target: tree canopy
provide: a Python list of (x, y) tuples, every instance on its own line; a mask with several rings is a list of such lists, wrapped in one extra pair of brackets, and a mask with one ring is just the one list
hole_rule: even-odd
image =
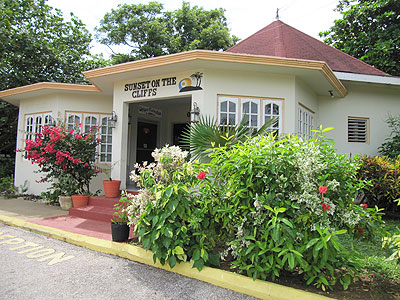
[[(48, 82), (85, 83), (82, 71), (104, 65), (105, 61), (100, 57), (94, 57), (90, 55), (90, 43), (93, 39), (85, 26), (79, 19), (72, 15), (70, 21), (64, 21), (62, 13), (58, 10), (46, 5), (45, 0), (0, 0), (0, 51), (1, 55), (0, 66), (0, 90), (12, 88), (44, 81)], [(12, 155), (15, 149), (18, 109), (5, 102), (0, 102), (0, 154)]]
[(130, 54), (115, 53), (112, 57), (113, 63), (117, 63), (175, 53), (196, 49), (219, 50), (225, 50), (235, 44), (239, 39), (235, 36), (231, 35), (227, 26), (227, 21), (224, 15), (225, 10), (220, 8), (207, 11), (200, 7), (196, 6), (190, 7), (189, 2), (183, 2), (181, 8), (174, 11), (164, 11), (162, 3), (154, 2), (150, 2), (147, 4), (127, 4), (119, 5), (117, 9), (113, 10), (105, 15), (101, 21), (100, 25), (97, 29), (97, 37), (100, 42), (110, 47), (116, 45), (129, 47)]
[(340, 0), (336, 10), (342, 14), (342, 19), (336, 20), (334, 24), (329, 30), (320, 33), (320, 37), (325, 37), (325, 42), (385, 72), (392, 75), (400, 76), (400, 0)]

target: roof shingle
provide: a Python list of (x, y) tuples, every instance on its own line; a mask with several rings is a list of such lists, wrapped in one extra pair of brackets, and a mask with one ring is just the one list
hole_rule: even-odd
[(312, 60), (326, 62), (333, 71), (362, 74), (387, 76), (388, 74), (356, 58), (326, 44), (288, 25), (281, 21), (277, 20), (225, 51), (235, 53), (259, 55), (274, 56), (288, 58)]

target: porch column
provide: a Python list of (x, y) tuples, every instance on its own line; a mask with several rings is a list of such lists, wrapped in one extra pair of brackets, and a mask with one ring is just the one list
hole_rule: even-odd
[(121, 189), (126, 189), (126, 183), (127, 156), (128, 142), (128, 119), (129, 103), (125, 103), (121, 101), (116, 103), (114, 99), (113, 108), (118, 118), (115, 128), (113, 129), (112, 146), (112, 158), (111, 173), (112, 179), (121, 180)]

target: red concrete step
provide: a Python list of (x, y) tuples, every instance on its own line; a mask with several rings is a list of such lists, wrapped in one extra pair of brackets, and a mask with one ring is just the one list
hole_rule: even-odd
[(97, 196), (95, 197), (91, 197), (90, 196), (88, 205), (93, 206), (97, 206), (113, 208), (115, 204), (119, 203), (120, 197), (114, 198), (108, 198), (104, 196)]
[[(109, 221), (105, 222), (102, 222), (88, 219), (84, 219), (72, 216), (64, 215), (66, 216), (62, 216), (54, 217), (31, 220), (28, 221), (36, 224), (43, 225), (59, 229), (70, 232), (84, 235), (103, 239), (108, 240), (112, 240), (111, 233), (111, 224)], [(131, 227), (130, 234), (130, 238), (134, 238), (133, 227)]]
[(81, 218), (105, 222), (110, 222), (111, 219), (114, 212), (113, 208), (111, 207), (97, 206), (89, 205), (84, 207), (76, 208), (70, 208), (69, 213), (70, 216), (73, 216)]

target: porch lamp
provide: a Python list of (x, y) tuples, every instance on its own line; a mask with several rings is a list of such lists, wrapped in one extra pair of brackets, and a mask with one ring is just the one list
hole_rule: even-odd
[(196, 102), (193, 102), (193, 107), (191, 111), (189, 113), (191, 121), (192, 122), (196, 123), (199, 122), (200, 109), (199, 108)]
[(118, 119), (116, 114), (115, 111), (112, 111), (112, 115), (107, 119), (108, 127), (113, 128), (115, 128), (115, 125)]

